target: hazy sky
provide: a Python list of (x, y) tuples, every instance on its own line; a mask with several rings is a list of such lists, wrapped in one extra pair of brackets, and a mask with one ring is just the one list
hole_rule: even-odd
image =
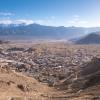
[(26, 24), (35, 23), (46, 25), (59, 26), (83, 26), (87, 27), (92, 26), (100, 26), (100, 0), (0, 0), (0, 23), (10, 24), (11, 23), (21, 23), (25, 22)]

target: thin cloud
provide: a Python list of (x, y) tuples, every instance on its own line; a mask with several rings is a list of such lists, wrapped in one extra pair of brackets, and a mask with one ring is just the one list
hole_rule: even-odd
[(0, 24), (7, 24), (5, 25), (9, 24), (12, 24), (12, 21), (10, 20), (0, 20)]
[(46, 22), (43, 20), (34, 20), (34, 23), (40, 24), (44, 24)]
[(9, 20), (0, 20), (0, 24), (7, 24), (5, 25), (10, 24), (27, 24), (25, 25), (33, 24), (35, 22), (32, 20), (27, 20), (21, 19), (17, 20), (13, 20), (7, 19)]
[(69, 25), (72, 26), (80, 26), (78, 27), (83, 26), (87, 26), (85, 25), (89, 22), (88, 21), (82, 20), (81, 19), (79, 15), (74, 15), (74, 17), (70, 20), (68, 22)]
[(47, 25), (51, 25), (51, 26), (55, 24), (54, 22), (55, 22), (56, 17), (54, 16), (50, 16), (52, 17), (46, 17), (45, 19), (35, 20), (34, 22), (38, 24)]
[(55, 16), (51, 16), (51, 18), (53, 21), (56, 17)]
[(0, 16), (13, 16), (15, 14), (8, 12), (0, 12)]
[[(54, 20), (55, 18), (56, 17), (52, 16), (46, 19), (40, 19), (36, 20), (26, 19), (21, 19), (13, 20), (9, 18), (8, 19), (4, 19), (0, 20), (0, 24), (26, 24), (27, 25), (35, 23), (43, 25), (53, 25), (54, 24)], [(5, 15), (7, 15), (6, 13)], [(9, 13), (8, 15), (10, 15)]]
[(26, 24), (27, 25), (35, 23), (33, 22), (35, 21), (31, 20), (20, 19), (18, 20), (13, 21), (14, 24)]

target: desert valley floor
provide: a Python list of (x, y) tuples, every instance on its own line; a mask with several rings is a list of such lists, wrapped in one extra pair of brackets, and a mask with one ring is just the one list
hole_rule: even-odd
[(100, 45), (79, 45), (71, 44), (64, 42), (46, 42), (36, 43), (30, 42), (32, 43), (22, 42), (23, 43), (17, 42), (9, 42), (7, 43), (0, 43), (0, 100), (100, 100)]

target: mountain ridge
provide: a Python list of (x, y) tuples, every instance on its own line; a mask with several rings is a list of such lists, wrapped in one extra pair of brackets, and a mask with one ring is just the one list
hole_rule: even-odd
[(84, 37), (83, 37), (75, 42), (77, 43), (75, 44), (100, 44), (100, 31), (96, 32), (94, 32), (89, 34)]
[(66, 40), (71, 38), (75, 38), (79, 37), (84, 36), (89, 33), (91, 32), (100, 31), (100, 27), (93, 27), (89, 28), (81, 27), (72, 27), (74, 26), (70, 27), (58, 26), (59, 27), (51, 26), (47, 26), (34, 23), (35, 24), (25, 25), (24, 23), (22, 24), (10, 24), (8, 25), (0, 24), (0, 36), (14, 36), (12, 37), (20, 36), (18, 37), (22, 36), (24, 37), (25, 35), (28, 39), (28, 37), (32, 37), (38, 39), (38, 38), (43, 39), (66, 39)]

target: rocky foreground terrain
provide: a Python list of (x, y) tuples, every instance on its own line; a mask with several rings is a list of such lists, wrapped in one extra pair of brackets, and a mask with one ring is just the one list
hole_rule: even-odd
[(100, 45), (76, 45), (64, 43), (59, 42), (59, 43), (55, 42), (49, 43), (25, 43), (27, 42), (21, 43), (12, 42), (14, 43), (7, 42), (9, 43), (1, 43), (0, 46), (0, 100), (100, 100)]

